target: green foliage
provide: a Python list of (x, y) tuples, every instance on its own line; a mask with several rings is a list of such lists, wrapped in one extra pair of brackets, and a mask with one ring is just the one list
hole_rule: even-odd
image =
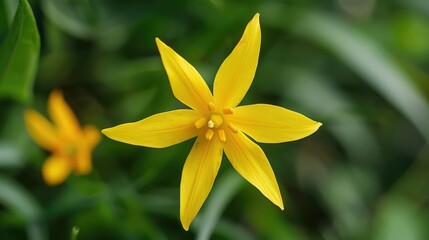
[[(7, 239), (168, 239), (352, 239), (429, 240), (429, 182), (426, 177), (429, 170), (429, 106), (429, 43), (429, 8), (425, 0), (373, 1), (289, 1), (271, 0), (149, 1), (48, 0), (30, 1), (36, 20), (27, 1), (21, 0), (16, 11), (16, 1), (0, 0), (0, 172), (0, 239)], [(49, 154), (34, 144), (26, 132), (23, 120), (24, 103), (34, 95), (33, 107), (46, 114), (46, 99), (53, 89), (61, 89), (82, 124), (92, 124), (100, 129), (138, 120), (162, 111), (185, 107), (174, 99), (154, 41), (157, 36), (174, 49), (198, 69), (210, 86), (218, 67), (234, 47), (246, 25), (256, 12), (261, 13), (262, 45), (256, 78), (242, 104), (271, 103), (298, 111), (324, 124), (317, 133), (303, 140), (275, 145), (261, 144), (273, 167), (283, 195), (285, 210), (281, 211), (238, 175), (230, 172), (232, 168), (225, 156), (213, 189), (188, 233), (182, 229), (179, 219), (179, 196), (181, 170), (194, 140), (164, 149), (153, 149), (128, 145), (104, 138), (93, 153), (93, 171), (88, 175), (72, 175), (61, 185), (52, 187), (45, 184), (41, 175), (41, 167)], [(41, 36), (41, 51), (39, 56), (39, 35), (36, 22)], [(73, 226), (79, 226), (79, 236)], [(5, 101), (6, 97), (19, 101)]]
[(79, 232), (79, 228), (75, 227), (73, 227), (71, 231), (71, 238), (69, 239), (73, 240), (77, 240), (77, 237)]
[(0, 202), (13, 211), (17, 214), (18, 219), (9, 219), (13, 221), (18, 221), (18, 223), (23, 223), (24, 229), (26, 228), (29, 234), (29, 239), (39, 240), (46, 239), (46, 236), (43, 228), (40, 223), (42, 211), (40, 205), (36, 201), (31, 194), (24, 189), (17, 183), (12, 180), (7, 178), (3, 176), (0, 176)]
[(32, 88), (39, 58), (40, 44), (40, 39), (35, 20), (30, 6), (26, 0), (21, 0), (17, 10), (11, 27), (6, 38), (0, 48), (0, 98), (5, 97), (9, 97), (23, 102), (25, 101), (29, 101), (32, 96)]

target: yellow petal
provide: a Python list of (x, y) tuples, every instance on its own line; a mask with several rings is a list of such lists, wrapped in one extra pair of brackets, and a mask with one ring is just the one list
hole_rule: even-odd
[(214, 96), (217, 106), (223, 109), (237, 106), (241, 101), (247, 92), (253, 80), (256, 71), (261, 43), (261, 35), (259, 21), (259, 14), (256, 14), (252, 20), (248, 24), (241, 39), (230, 55), (223, 62), (216, 75), (214, 83)]
[(202, 115), (196, 111), (192, 110), (175, 110), (154, 115), (137, 122), (123, 124), (118, 126), (102, 130), (102, 133), (114, 140), (130, 144), (149, 147), (160, 148), (167, 147), (184, 141), (196, 136), (197, 134), (197, 129), (194, 124)]
[(59, 132), (64, 136), (68, 138), (75, 139), (82, 134), (81, 133), (80, 126), (77, 119), (76, 119), (75, 115), (69, 106), (65, 101), (62, 92), (58, 90), (54, 90), (50, 95), (48, 102), (48, 110), (51, 117), (53, 121), (57, 127)]
[(230, 120), (234, 125), (257, 141), (265, 143), (277, 143), (297, 140), (305, 137), (315, 132), (322, 124), (312, 120), (299, 113), (277, 106), (265, 104), (256, 104), (254, 105), (250, 105), (237, 107), (234, 109), (234, 113)]
[(100, 135), (99, 131), (96, 127), (92, 126), (88, 125), (90, 126), (85, 126), (83, 129), (83, 137), (85, 137), (81, 140), (75, 160), (74, 167), (75, 167), (75, 171), (79, 174), (86, 174), (90, 172), (92, 168), (92, 159), (91, 154), (92, 150), (95, 146), (100, 140)]
[(241, 132), (235, 133), (226, 130), (226, 142), (224, 146), (225, 153), (231, 163), (238, 173), (258, 189), (260, 190), (262, 194), (283, 210), (283, 203), (277, 182), (273, 171), (264, 153), (261, 148), (250, 140)]
[(75, 167), (74, 170), (79, 174), (86, 174), (90, 172), (92, 168), (92, 164), (91, 153), (88, 149), (79, 149), (79, 151), (76, 156), (74, 166)]
[(57, 135), (55, 127), (40, 114), (31, 109), (25, 111), (25, 115), (24, 115), (26, 127), (30, 135), (36, 143), (42, 147), (47, 150), (53, 151), (58, 148), (59, 140), (58, 135)]
[(43, 167), (42, 171), (45, 182), (49, 185), (57, 185), (61, 183), (67, 178), (69, 174), (71, 169), (70, 162), (65, 158), (58, 156), (52, 155), (54, 156), (49, 157), (44, 164)]
[(180, 216), (183, 227), (187, 232), (191, 223), (206, 199), (212, 187), (220, 166), (223, 152), (222, 151), (222, 145), (218, 137), (214, 137), (210, 140), (206, 140), (205, 136), (201, 135), (197, 139), (185, 163), (182, 174), (180, 193)]
[(83, 127), (83, 136), (85, 141), (90, 148), (94, 147), (100, 140), (100, 131), (95, 127), (90, 125)]
[(161, 41), (160, 39), (156, 38), (156, 42), (159, 50), (164, 67), (167, 73), (174, 96), (183, 103), (195, 110), (198, 110), (204, 113), (208, 111), (208, 104), (213, 101), (213, 97), (206, 83), (194, 67), (190, 64), (173, 50)]

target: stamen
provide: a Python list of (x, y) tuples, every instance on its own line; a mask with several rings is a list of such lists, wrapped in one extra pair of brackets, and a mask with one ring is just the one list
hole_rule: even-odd
[(217, 128), (223, 124), (223, 117), (219, 114), (215, 113), (211, 115), (210, 120), (211, 121), (213, 122), (215, 128)]
[(210, 111), (214, 111), (216, 108), (215, 104), (213, 102), (209, 102), (208, 105), (208, 107)]
[(228, 122), (228, 128), (234, 133), (238, 133), (238, 131), (237, 127), (230, 122)]
[(227, 115), (229, 114), (233, 114), (234, 110), (233, 108), (225, 108), (227, 109), (223, 109), (223, 113)]
[(210, 128), (214, 128), (215, 127), (215, 123), (211, 120), (210, 119), (207, 123), (208, 127)]
[(208, 129), (205, 135), (205, 137), (207, 140), (211, 140), (213, 138), (214, 132), (212, 129)]
[(224, 143), (226, 142), (226, 138), (225, 131), (223, 129), (219, 129), (221, 130), (218, 130), (218, 135), (221, 141)]
[(207, 120), (205, 120), (207, 119), (203, 117), (199, 119), (194, 123), (194, 126), (198, 129), (199, 129), (204, 126)]

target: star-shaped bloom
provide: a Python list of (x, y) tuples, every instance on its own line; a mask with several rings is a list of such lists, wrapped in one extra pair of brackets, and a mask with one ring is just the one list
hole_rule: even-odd
[(278, 143), (292, 141), (303, 138), (315, 132), (322, 125), (298, 113), (276, 106), (265, 104), (238, 106), (248, 90), (253, 80), (257, 66), (261, 40), (259, 20), (257, 13), (247, 26), (241, 39), (232, 52), (221, 65), (215, 77), (213, 95), (206, 83), (195, 68), (173, 50), (157, 38), (156, 42), (175, 97), (180, 101), (191, 108), (171, 111), (154, 115), (137, 122), (123, 124), (101, 131), (108, 137), (125, 143), (142, 146), (158, 148), (163, 148), (197, 137), (192, 149), (186, 160), (182, 173), (180, 192), (180, 216), (183, 227), (187, 230), (209, 194), (219, 169), (224, 151), (231, 164), (238, 173), (258, 189), (277, 206), (283, 209), (283, 202), (275, 176), (266, 156), (260, 147), (247, 137), (249, 136), (260, 143)]
[(50, 95), (48, 102), (48, 111), (52, 119), (54, 124), (50, 122), (39, 113), (32, 109), (25, 110), (25, 121), (27, 129), (30, 135), (36, 143), (46, 150), (51, 152), (52, 154), (45, 162), (42, 169), (42, 172), (45, 182), (50, 185), (56, 185), (62, 183), (73, 170), (78, 174), (86, 174), (90, 172), (92, 167), (91, 152), (100, 140), (100, 135), (99, 130), (92, 126), (86, 126), (82, 129), (72, 110), (65, 101), (61, 92), (55, 89)]

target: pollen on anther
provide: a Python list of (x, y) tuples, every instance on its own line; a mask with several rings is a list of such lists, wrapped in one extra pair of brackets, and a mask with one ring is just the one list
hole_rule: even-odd
[(213, 102), (209, 102), (208, 105), (208, 107), (210, 111), (214, 111), (216, 108), (215, 104)]
[(218, 133), (218, 135), (220, 139), (222, 142), (226, 142), (226, 138), (225, 131), (221, 129), (217, 131)]
[(234, 110), (233, 108), (225, 108), (227, 109), (223, 109), (223, 113), (227, 115), (228, 114), (233, 114)]
[(199, 119), (194, 123), (194, 126), (198, 129), (204, 126), (206, 122), (206, 118), (203, 117)]
[(207, 123), (208, 128), (214, 128), (215, 127), (215, 123), (211, 120), (210, 119)]
[(213, 138), (214, 132), (212, 129), (208, 129), (205, 135), (205, 137), (207, 140), (211, 140)]
[(228, 128), (234, 133), (238, 133), (238, 131), (237, 127), (230, 122), (228, 124)]

